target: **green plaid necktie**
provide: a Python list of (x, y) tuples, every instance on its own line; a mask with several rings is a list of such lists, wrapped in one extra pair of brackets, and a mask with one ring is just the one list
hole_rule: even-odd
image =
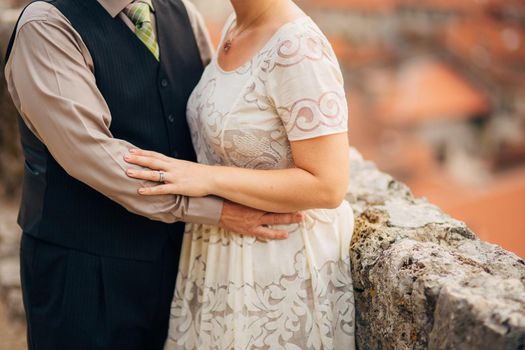
[(135, 33), (137, 36), (155, 56), (157, 60), (159, 60), (160, 52), (154, 29), (152, 24), (151, 15), (153, 8), (151, 0), (138, 0), (128, 5), (123, 11), (128, 16), (135, 26)]

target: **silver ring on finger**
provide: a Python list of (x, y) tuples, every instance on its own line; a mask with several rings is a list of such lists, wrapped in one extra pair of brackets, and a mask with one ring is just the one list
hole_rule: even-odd
[(159, 177), (159, 178), (158, 182), (163, 183), (165, 182), (165, 173), (161, 171), (158, 171)]

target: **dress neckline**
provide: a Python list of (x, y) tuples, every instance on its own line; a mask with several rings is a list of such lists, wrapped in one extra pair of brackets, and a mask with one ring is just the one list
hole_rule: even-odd
[[(226, 70), (221, 67), (218, 61), (219, 52), (223, 44), (225, 37), (221, 38), (221, 40), (212, 60), (214, 65), (220, 73), (225, 74), (231, 74), (236, 73), (247, 65), (251, 63), (253, 59), (266, 50), (269, 45), (279, 36), (279, 34), (289, 27), (301, 21), (310, 20), (310, 16), (305, 15), (297, 18), (293, 20), (287, 22), (281, 25), (272, 35), (248, 60), (237, 67), (230, 70)], [(224, 33), (226, 34), (231, 26), (234, 22), (236, 16), (232, 16), (229, 26)]]

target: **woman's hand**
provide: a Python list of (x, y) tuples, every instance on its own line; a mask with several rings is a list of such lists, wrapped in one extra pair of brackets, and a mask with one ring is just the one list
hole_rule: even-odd
[(160, 181), (160, 172), (164, 172), (164, 182), (155, 187), (144, 187), (139, 189), (139, 193), (143, 195), (153, 195), (174, 194), (195, 197), (202, 197), (211, 194), (213, 176), (213, 172), (210, 166), (202, 164), (171, 158), (156, 152), (132, 149), (129, 154), (124, 157), (125, 161), (129, 163), (141, 166), (151, 170), (142, 170), (128, 169), (126, 172), (129, 177), (156, 182)]

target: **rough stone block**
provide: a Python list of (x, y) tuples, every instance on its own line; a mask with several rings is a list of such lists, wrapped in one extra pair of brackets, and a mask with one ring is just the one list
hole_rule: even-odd
[(514, 278), (506, 279), (485, 274), (470, 278), (465, 278), (460, 281), (447, 281), (440, 291), (434, 315), (434, 324), (430, 336), (429, 349), (495, 350), (502, 349), (522, 349), (525, 342), (525, 318), (523, 314), (525, 307), (525, 287), (522, 281)]
[(520, 258), (496, 245), (483, 242), (463, 223), (448, 216), (437, 207), (422, 199), (414, 198), (407, 187), (393, 179), (389, 175), (379, 172), (373, 164), (365, 161), (354, 150), (351, 154), (351, 182), (347, 198), (352, 205), (356, 216), (356, 222), (351, 248), (352, 270), (356, 300), (357, 344), (360, 349), (525, 349), (525, 262)]

